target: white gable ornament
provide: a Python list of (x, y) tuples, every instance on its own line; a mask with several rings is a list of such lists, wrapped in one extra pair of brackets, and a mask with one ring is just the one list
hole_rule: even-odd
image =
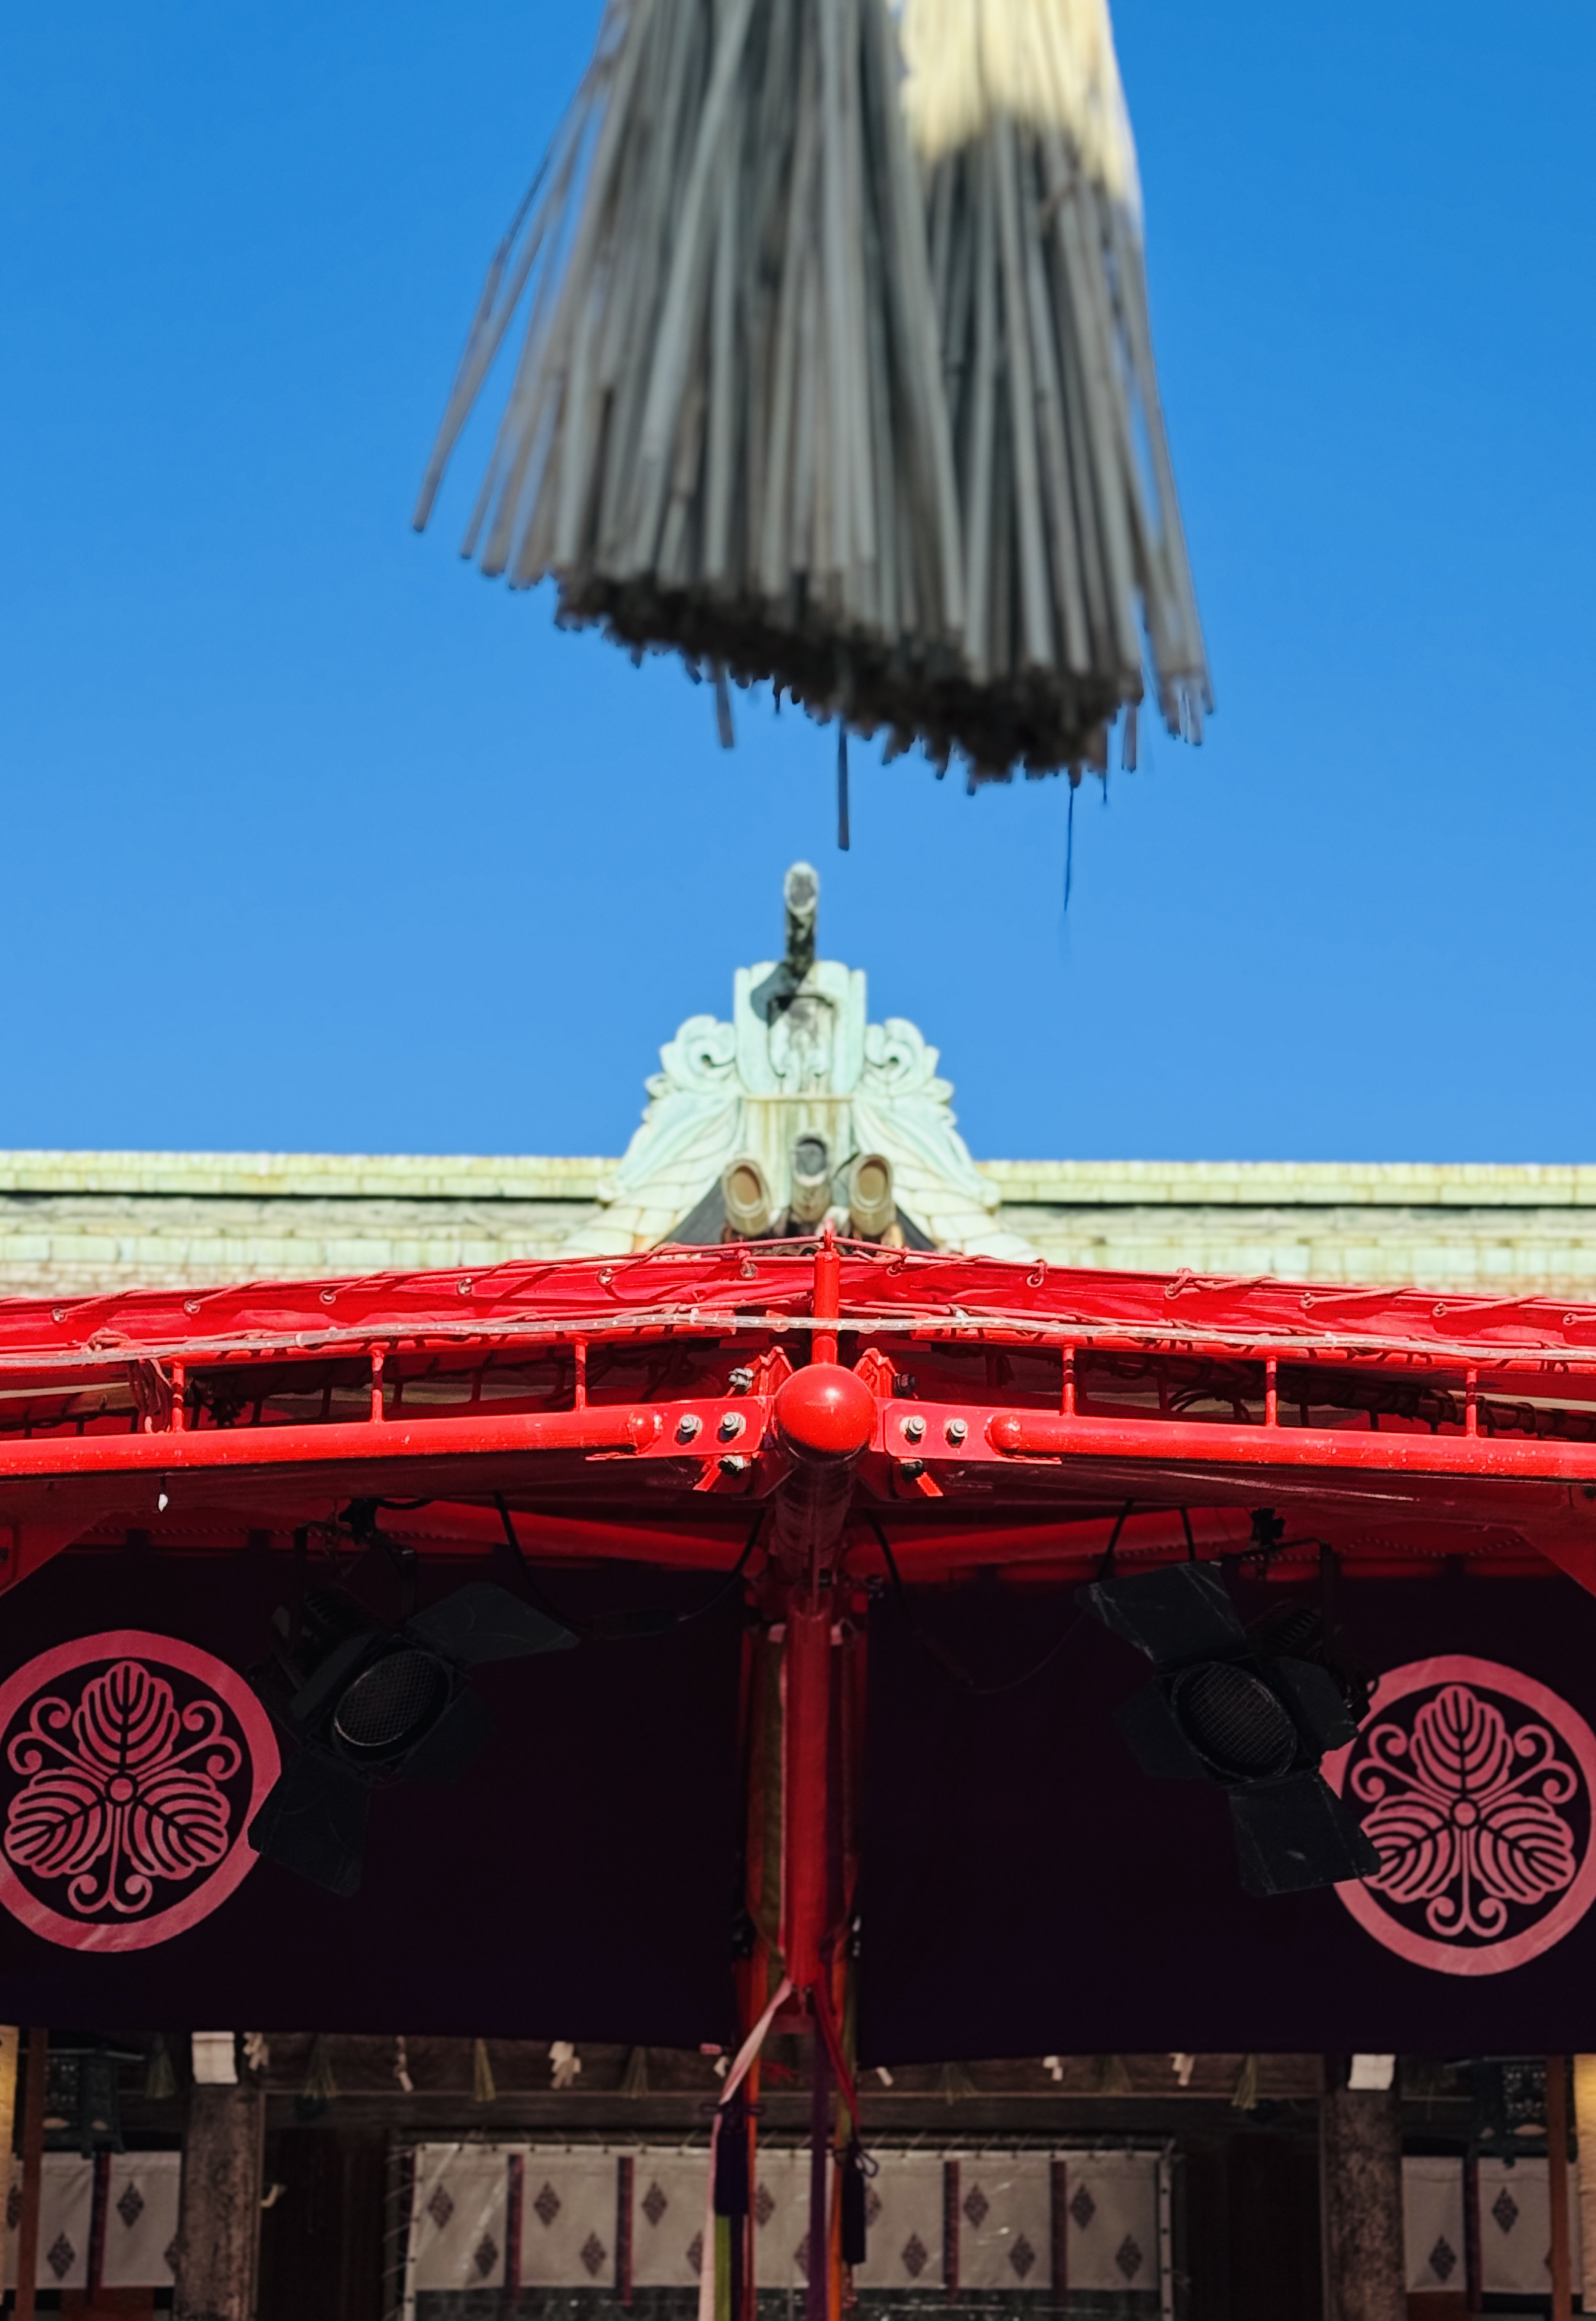
[(567, 1239), (563, 1254), (623, 1255), (673, 1239), (698, 1243), (813, 1231), (827, 1215), (844, 1235), (1018, 1260), (1035, 1257), (1034, 1246), (995, 1222), (1000, 1194), (981, 1177), (955, 1126), (951, 1084), (936, 1075), (938, 1053), (907, 1019), (868, 1023), (865, 973), (815, 956), (819, 878), (812, 867), (799, 862), (786, 874), (787, 944), (785, 958), (736, 970), (732, 1023), (706, 1015), (689, 1018), (661, 1052), (662, 1071), (650, 1079), (644, 1116), (615, 1174), (601, 1186), (599, 1211)]

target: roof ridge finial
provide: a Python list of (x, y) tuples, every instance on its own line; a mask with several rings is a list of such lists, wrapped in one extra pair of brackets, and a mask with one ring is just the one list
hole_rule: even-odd
[(818, 873), (808, 862), (800, 860), (790, 867), (784, 878), (783, 892), (786, 915), (786, 941), (785, 963), (794, 983), (801, 983), (815, 964), (820, 882)]

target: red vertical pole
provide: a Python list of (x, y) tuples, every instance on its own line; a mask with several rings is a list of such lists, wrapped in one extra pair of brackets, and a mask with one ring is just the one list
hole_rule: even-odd
[(749, 2095), (746, 2133), (748, 2144), (748, 2175), (750, 2199), (748, 2214), (740, 2220), (743, 2238), (742, 2302), (734, 2321), (757, 2321), (758, 2154), (756, 2120), (759, 2068), (757, 2057), (745, 2083)]
[[(830, 1605), (820, 1594), (821, 1568), (832, 1545), (816, 1522), (812, 1526), (809, 1579), (802, 1608), (796, 1590), (789, 1611), (786, 1711), (789, 1740), (786, 1806), (788, 1927), (784, 1944), (789, 1974), (798, 1990), (812, 1990), (824, 1971), (820, 1950), (827, 1929), (830, 1847), (828, 1843), (831, 1627)], [(831, 2321), (831, 2268), (827, 2225), (831, 2139), (831, 2073), (818, 2019), (812, 2033), (811, 2167), (807, 2299), (807, 2321)], [(835, 1365), (839, 1343), (834, 1324), (840, 1311), (840, 1262), (829, 1218), (815, 1259), (810, 1364)]]
[(962, 2188), (961, 2162), (955, 2159), (947, 2159), (944, 2168), (944, 2296), (950, 2301), (957, 2301), (960, 2285), (960, 2206)]
[(829, 1220), (815, 1253), (810, 1362), (783, 1383), (775, 1398), (776, 1430), (793, 1463), (777, 1497), (776, 1519), (768, 1552), (785, 1592), (782, 1898), (781, 1945), (789, 1979), (798, 1995), (808, 1994), (813, 2016), (810, 2205), (807, 2321), (834, 2321), (829, 2203), (832, 2141), (831, 2070), (818, 2016), (825, 1945), (832, 1928), (830, 1810), (831, 1670), (835, 1571), (844, 1537), (854, 1463), (871, 1438), (877, 1417), (874, 1397), (862, 1379), (837, 1365), (842, 1268)]
[(1068, 2299), (1068, 2162), (1056, 2157), (1050, 2162), (1050, 2215), (1052, 2257), (1052, 2294), (1050, 2302), (1055, 2307), (1062, 2307)]
[(95, 2153), (87, 2289), (90, 2307), (98, 2302), (97, 2294), (102, 2286), (106, 2233), (110, 2172), (112, 2154), (109, 2150), (100, 2150)]
[[(840, 1315), (840, 1255), (836, 1248), (833, 1226), (827, 1218), (816, 1256), (812, 1310), (815, 1324), (834, 1324)], [(815, 1327), (811, 1336), (811, 1361), (834, 1364), (837, 1359), (837, 1333), (835, 1328)]]
[(828, 1219), (815, 1255), (810, 1364), (787, 1382), (777, 1400), (777, 1427), (797, 1457), (797, 1470), (781, 1494), (773, 1552), (789, 1576), (785, 1654), (784, 1950), (789, 1975), (798, 1993), (811, 1989), (821, 1971), (821, 1947), (827, 1931), (829, 1850), (827, 1834), (832, 1610), (829, 1581), (846, 1519), (853, 1462), (868, 1441), (875, 1412), (867, 1388), (849, 1372), (837, 1370), (840, 1259)]
[(816, 2021), (812, 2036), (811, 2162), (806, 2306), (807, 2321), (829, 2321), (830, 2290), (827, 2199), (831, 2143), (831, 2072), (825, 2043)]
[(632, 2306), (634, 2295), (634, 2157), (627, 2153), (617, 2157), (617, 2196), (616, 2288), (619, 2303), (625, 2307)]
[(507, 2298), (512, 2299), (521, 2286), (522, 2237), (524, 2195), (525, 2158), (523, 2153), (516, 2151), (510, 2153), (507, 2169), (505, 2285)]
[(1482, 2258), (1478, 2161), (1471, 2157), (1465, 2160), (1464, 2168), (1464, 2211), (1465, 2297), (1467, 2310), (1472, 2314), (1482, 2310)]
[(788, 1612), (785, 1663), (786, 1796), (783, 1949), (790, 1979), (798, 1992), (811, 1989), (821, 1971), (821, 1946), (826, 1929), (828, 1852), (827, 1840), (829, 1690), (832, 1625), (829, 1606), (812, 1608), (801, 1603), (796, 1591)]

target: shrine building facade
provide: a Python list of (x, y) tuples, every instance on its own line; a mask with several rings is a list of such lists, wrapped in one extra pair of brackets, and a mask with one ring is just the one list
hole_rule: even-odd
[[(0, 1296), (35, 1298), (459, 1268), (815, 1232), (828, 1217), (842, 1235), (1071, 1268), (1421, 1288), (1473, 1305), (1546, 1295), (1596, 1299), (1596, 1168), (977, 1158), (961, 1137), (937, 1051), (912, 1022), (871, 1020), (865, 972), (820, 954), (816, 877), (803, 864), (788, 873), (780, 946), (734, 975), (729, 1012), (693, 1015), (663, 1046), (637, 1132), (620, 1157), (0, 1152)], [(694, 2321), (702, 2265), (707, 2120), (725, 2061), (714, 2053), (584, 2045), (551, 2021), (540, 2039), (351, 2033), (334, 2023), (269, 2032), (99, 2025), (54, 2033), (37, 2302), (84, 2313), (214, 2312), (238, 2321), (472, 2321), (513, 2315), (570, 2321)], [(1357, 2187), (1398, 2169), (1409, 2316), (1550, 2312), (1546, 2059), (1476, 2059), (1163, 2052), (977, 2059), (872, 2071), (861, 2091), (872, 2154), (870, 2256), (853, 2285), (864, 2316), (1110, 2315), (1179, 2321), (1336, 2321), (1357, 2266)], [(777, 2036), (765, 2053), (755, 2201), (761, 2321), (803, 2310), (809, 2097), (804, 2042)], [(184, 2169), (236, 2185), (238, 2137), (259, 2138), (251, 2196), (218, 2217), (205, 2261), (177, 2245)], [(1584, 2280), (1576, 2175), (1573, 2283)], [(470, 1986), (469, 1942), (453, 1971)]]

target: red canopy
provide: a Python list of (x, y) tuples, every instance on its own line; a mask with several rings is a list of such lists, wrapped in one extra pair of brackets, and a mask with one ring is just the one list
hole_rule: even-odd
[[(829, 1238), (449, 1272), (0, 1306), (0, 1572), (10, 1586), (75, 1547), (11, 1602), (0, 1637), (0, 1991), (14, 2020), (223, 2018), (246, 1989), (261, 2021), (465, 2023), (675, 2044), (749, 2029), (782, 1979), (830, 2040), (846, 2017), (859, 1934), (862, 2052), (880, 2057), (1040, 2052), (1073, 2043), (1384, 2046), (1419, 2023), (1436, 2051), (1539, 2052), (1596, 1978), (1596, 1307), (1285, 1284), (1065, 1271), (832, 1242)], [(1218, 1558), (1249, 1624), (1320, 1606), (1384, 1684), (1368, 1744), (1415, 1749), (1413, 1718), (1469, 1710), (1511, 1759), (1505, 1936), (1470, 1934), (1456, 1956), (1392, 1887), (1373, 1935), (1336, 1885), (1260, 1900), (1238, 1886), (1221, 1793), (1148, 1780), (1111, 1730), (1147, 1663), (1072, 1603), (1074, 1582), (1177, 1560)], [(580, 1629), (585, 1649), (481, 1673), (497, 1739), (470, 1778), (376, 1798), (364, 1885), (341, 1900), (249, 1840), (281, 1751), (244, 1678), (330, 1575), (338, 1585), (349, 1586), (459, 1628), (494, 1573)], [(148, 1905), (100, 1893), (50, 1814), (95, 1772), (50, 1770), (61, 1735), (112, 1684), (222, 1733), (227, 1760), (202, 1799), (230, 1849), (220, 1870), (155, 1864)], [(726, 1881), (735, 1861), (741, 1948), (727, 1957)], [(322, 1744), (305, 1723), (283, 1781)], [(560, 1907), (543, 1906), (548, 1862), (559, 1863)]]
[(496, 1492), (521, 1512), (526, 1552), (564, 1560), (622, 1556), (711, 1568), (735, 1559), (752, 1503), (768, 1499), (793, 1462), (773, 1402), (818, 1333), (868, 1390), (874, 1406), (855, 1474), (850, 1566), (862, 1577), (880, 1566), (875, 1518), (922, 1579), (996, 1565), (1051, 1579), (1087, 1570), (1129, 1501), (1117, 1551), (1125, 1560), (1173, 1554), (1244, 1545), (1252, 1508), (1266, 1501), (1363, 1570), (1447, 1554), (1518, 1572), (1543, 1556), (1596, 1587), (1596, 1306), (1255, 1281), (1071, 1271), (867, 1247), (743, 1243), (489, 1270), (0, 1304), (0, 1535), (12, 1583), (75, 1539), (135, 1525), (156, 1540), (221, 1549), (323, 1517), (356, 1495), (427, 1501), (384, 1520), (431, 1552), (475, 1550), (497, 1531)]

